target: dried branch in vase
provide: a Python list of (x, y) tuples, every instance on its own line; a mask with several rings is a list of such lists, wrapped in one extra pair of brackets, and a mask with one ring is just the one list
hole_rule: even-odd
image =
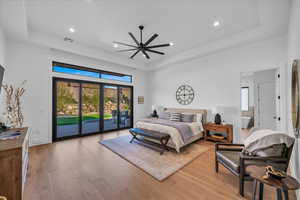
[(15, 88), (11, 85), (5, 84), (2, 86), (5, 92), (6, 101), (5, 99), (6, 106), (6, 110), (4, 114), (5, 118), (6, 116), (7, 124), (10, 126), (14, 128), (18, 127), (22, 127), (24, 121), (24, 117), (22, 112), (21, 99), (21, 98), (25, 92), (25, 90), (23, 86), (25, 85), (26, 81), (23, 81), (19, 87)]

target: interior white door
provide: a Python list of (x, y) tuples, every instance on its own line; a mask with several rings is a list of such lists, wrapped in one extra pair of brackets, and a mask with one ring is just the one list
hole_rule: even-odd
[(276, 111), (276, 106), (275, 83), (273, 82), (264, 82), (266, 83), (262, 83), (258, 84), (258, 101), (259, 103), (258, 107), (259, 125), (260, 128), (263, 128), (275, 130), (277, 129), (276, 122), (277, 122)]

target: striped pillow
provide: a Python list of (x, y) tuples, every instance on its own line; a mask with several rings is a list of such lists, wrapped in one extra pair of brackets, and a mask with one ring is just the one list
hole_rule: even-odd
[(173, 121), (180, 122), (181, 120), (181, 113), (171, 113), (170, 120)]

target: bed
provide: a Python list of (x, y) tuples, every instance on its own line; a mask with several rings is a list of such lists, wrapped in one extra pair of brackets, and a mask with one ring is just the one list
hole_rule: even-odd
[[(168, 108), (163, 112), (172, 113), (184, 113), (185, 115), (189, 114), (193, 114), (196, 118), (191, 122), (177, 122), (171, 121), (167, 119), (157, 119), (153, 118), (138, 120), (135, 125), (136, 128), (138, 128), (155, 131), (164, 133), (169, 134), (171, 138), (167, 146), (174, 148), (179, 153), (181, 148), (186, 146), (201, 138), (203, 138), (204, 134), (204, 130), (203, 126), (206, 122), (207, 111), (203, 109), (184, 109), (172, 108)], [(201, 115), (201, 119), (195, 119)]]

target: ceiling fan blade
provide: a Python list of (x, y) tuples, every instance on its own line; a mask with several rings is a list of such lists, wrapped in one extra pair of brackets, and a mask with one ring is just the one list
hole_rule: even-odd
[(136, 55), (137, 54), (140, 52), (140, 49), (139, 49), (129, 58), (133, 59)]
[(150, 59), (149, 55), (146, 53), (145, 49), (142, 49), (143, 54), (145, 55), (147, 59)]
[(165, 55), (165, 53), (158, 51), (153, 50), (145, 48), (145, 50), (150, 52), (159, 54), (164, 55)]
[(131, 32), (129, 32), (129, 34), (136, 44), (139, 46), (139, 42), (137, 40)]
[(116, 52), (124, 52), (137, 50), (137, 48), (133, 48), (135, 49), (129, 49), (119, 50)]
[(132, 45), (120, 42), (118, 42), (114, 41), (113, 43), (117, 44), (131, 47), (135, 48), (139, 48), (136, 46)]
[(150, 43), (157, 37), (158, 37), (158, 34), (156, 34), (152, 35), (152, 37), (143, 45), (146, 46)]
[(147, 46), (148, 49), (153, 48), (166, 47), (171, 45), (169, 44), (161, 44), (159, 45)]

